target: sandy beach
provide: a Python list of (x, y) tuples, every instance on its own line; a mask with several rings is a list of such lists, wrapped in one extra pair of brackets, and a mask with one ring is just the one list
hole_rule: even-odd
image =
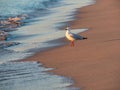
[(78, 12), (76, 15), (76, 20), (70, 22), (71, 28), (89, 28), (89, 30), (85, 32), (81, 33), (81, 35), (86, 36), (89, 38), (86, 40), (76, 41), (75, 43), (75, 47), (70, 47), (69, 42), (64, 38), (61, 40), (68, 43), (67, 45), (48, 50), (49, 51), (40, 52), (31, 57), (28, 58), (23, 61), (37, 61), (43, 63), (46, 67), (50, 67), (55, 68), (54, 73), (72, 78), (75, 82), (75, 86), (80, 88), (82, 90), (120, 90), (120, 46), (120, 4), (119, 6), (120, 2), (119, 0), (97, 0), (96, 4), (85, 7), (79, 10), (78, 8)]

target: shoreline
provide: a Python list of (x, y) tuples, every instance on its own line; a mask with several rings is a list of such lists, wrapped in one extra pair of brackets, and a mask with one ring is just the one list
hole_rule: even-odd
[(81, 35), (89, 37), (88, 38), (88, 40), (83, 40), (75, 42), (76, 44), (74, 48), (73, 48), (68, 45), (63, 46), (48, 50), (44, 52), (39, 52), (32, 56), (20, 61), (37, 61), (41, 63), (46, 67), (51, 67), (56, 69), (51, 72), (53, 72), (59, 75), (66, 76), (72, 78), (75, 82), (74, 86), (81, 88), (81, 90), (118, 90), (120, 89), (119, 82), (120, 77), (119, 76), (120, 60), (119, 62), (120, 56), (119, 58), (120, 49), (119, 47), (120, 43), (119, 39), (120, 37), (119, 32), (120, 34), (119, 27), (120, 22), (119, 11), (119, 4), (118, 6), (119, 1), (115, 0), (110, 0), (105, 2), (104, 0), (96, 0), (98, 1), (94, 4), (89, 6), (83, 7), (76, 15), (77, 20), (69, 22), (73, 26), (70, 28), (89, 28), (89, 30), (81, 33)]

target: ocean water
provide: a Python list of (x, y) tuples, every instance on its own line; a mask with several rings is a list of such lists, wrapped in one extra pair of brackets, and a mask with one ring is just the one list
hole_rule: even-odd
[(51, 68), (46, 68), (42, 67), (42, 65), (36, 62), (8, 62), (10, 63), (1, 64), (0, 67), (0, 90), (79, 90), (76, 88), (71, 87), (73, 88), (68, 87), (73, 84), (73, 81), (70, 79), (68, 79), (64, 77), (48, 73), (46, 72), (53, 69)]
[[(64, 30), (60, 30), (60, 27), (64, 26), (68, 26), (67, 22), (75, 19), (73, 15), (75, 13), (76, 9), (85, 6), (92, 4), (94, 4), (94, 0), (0, 0), (0, 20), (5, 19), (9, 17), (13, 17), (21, 15), (27, 15), (27, 18), (26, 18), (22, 21), (25, 22), (22, 26), (17, 28), (17, 30), (9, 32), (9, 36), (6, 42), (16, 42), (20, 44), (0, 49), (0, 90), (75, 90), (78, 88), (70, 88), (69, 86), (73, 84), (72, 80), (67, 78), (48, 73), (45, 71), (48, 71), (52, 68), (44, 68), (40, 63), (34, 62), (12, 62), (10, 61), (19, 60), (28, 57), (32, 55), (38, 51), (41, 51), (47, 48), (59, 46), (65, 44), (65, 42), (50, 42), (50, 41), (65, 37), (65, 32)], [(76, 33), (82, 32), (88, 29), (85, 28), (83, 29), (77, 29), (73, 31)]]

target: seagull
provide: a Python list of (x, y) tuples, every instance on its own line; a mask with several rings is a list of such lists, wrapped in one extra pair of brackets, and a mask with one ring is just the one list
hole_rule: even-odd
[(66, 31), (65, 35), (68, 40), (71, 41), (71, 46), (74, 47), (74, 41), (77, 40), (83, 40), (88, 38), (86, 37), (84, 37), (77, 34), (75, 34), (71, 32), (69, 27), (68, 27), (65, 29)]

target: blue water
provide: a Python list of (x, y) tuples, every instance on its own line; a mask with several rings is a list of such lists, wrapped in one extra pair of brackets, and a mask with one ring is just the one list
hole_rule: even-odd
[(42, 67), (42, 65), (36, 62), (8, 62), (10, 63), (1, 64), (0, 67), (0, 90), (79, 90), (76, 88), (70, 88), (69, 86), (73, 84), (72, 80), (70, 79), (68, 79), (64, 77), (48, 73), (46, 72), (53, 69), (51, 68), (46, 68)]
[[(75, 19), (73, 15), (75, 13), (76, 9), (85, 6), (89, 5), (94, 3), (93, 0), (0, 0), (0, 20), (2, 19), (6, 19), (9, 17), (13, 17), (21, 15), (27, 15), (27, 18), (26, 18), (22, 21), (25, 22), (21, 27), (18, 27), (16, 31), (13, 31), (9, 32), (9, 36), (6, 42), (15, 42), (20, 43), (20, 44), (0, 49), (0, 90), (72, 90), (70, 89), (76, 90), (76, 88), (73, 88), (67, 87), (73, 84), (72, 80), (71, 80), (67, 78), (55, 75), (46, 72), (44, 72), (49, 70), (49, 68), (45, 68), (43, 67), (39, 64), (35, 62), (25, 62), (27, 63), (21, 62), (11, 62), (9, 61), (19, 60), (27, 57), (32, 55), (38, 51), (41, 51), (47, 48), (52, 47), (63, 45), (66, 43), (62, 42), (51, 42), (53, 43), (49, 42), (66, 36), (64, 36), (65, 31), (59, 29), (63, 26), (69, 25), (66, 22), (70, 21)], [(88, 29), (77, 29), (73, 32), (78, 33), (84, 31)]]
[(22, 14), (30, 14), (30, 13), (35, 11), (36, 10), (45, 10), (56, 5), (54, 4), (56, 3), (60, 0), (19, 0), (21, 1), (17, 0), (0, 0), (0, 14), (3, 18), (3, 15), (5, 17), (14, 16)]

